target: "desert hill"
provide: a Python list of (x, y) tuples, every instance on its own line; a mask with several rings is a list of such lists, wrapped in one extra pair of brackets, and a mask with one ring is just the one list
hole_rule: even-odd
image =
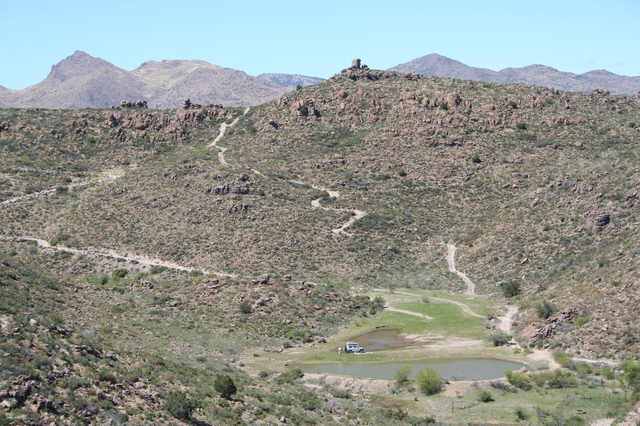
[[(301, 384), (296, 369), (277, 374), (269, 362), (288, 351), (314, 351), (339, 329), (377, 314), (386, 300), (351, 293), (386, 288), (397, 292), (427, 290), (458, 293), (460, 298), (484, 297), (499, 306), (513, 306), (515, 336), (524, 349), (504, 348), (504, 354), (549, 347), (575, 357), (605, 357), (616, 362), (640, 352), (636, 302), (639, 297), (638, 240), (640, 96), (570, 92), (522, 84), (487, 83), (371, 69), (357, 64), (319, 84), (292, 91), (271, 102), (247, 109), (197, 105), (177, 110), (131, 108), (60, 111), (33, 109), (0, 111), (0, 185), (0, 245), (6, 254), (0, 262), (4, 306), (19, 306), (6, 316), (20, 318), (18, 334), (3, 332), (15, 363), (24, 350), (46, 350), (36, 336), (59, 340), (28, 321), (36, 312), (51, 315), (71, 334), (58, 345), (88, 345), (117, 355), (115, 379), (99, 375), (92, 366), (112, 361), (71, 359), (72, 373), (97, 388), (60, 381), (77, 392), (55, 389), (70, 419), (105, 417), (110, 408), (126, 411), (134, 420), (168, 424), (173, 391), (180, 391), (205, 404), (197, 418), (212, 422), (277, 422), (339, 424), (354, 420), (366, 424), (423, 424), (429, 421), (360, 397), (358, 388), (337, 388), (319, 378)], [(32, 273), (44, 291), (60, 295), (57, 306), (42, 310), (24, 301)], [(212, 372), (228, 374), (243, 388), (237, 401), (226, 401), (211, 390)], [(32, 383), (33, 393), (9, 412), (18, 416), (42, 396), (49, 400), (48, 388)], [(474, 292), (448, 266), (449, 246), (455, 246), (457, 267), (474, 281)], [(602, 387), (593, 376), (562, 372), (581, 384), (580, 392)], [(154, 63), (140, 68), (162, 67), (166, 80), (172, 80), (170, 67), (202, 66), (175, 62), (165, 67)], [(489, 311), (478, 320), (481, 329), (494, 327), (497, 312)], [(407, 389), (395, 389), (385, 397), (414, 399)], [(248, 359), (267, 366), (250, 374), (243, 368)], [(493, 389), (496, 399), (530, 394)], [(123, 391), (136, 392), (134, 407), (120, 398)], [(561, 392), (544, 380), (535, 391)], [(476, 399), (461, 415), (485, 408)], [(507, 403), (505, 418), (514, 421), (513, 405)], [(27, 381), (12, 372), (16, 390)], [(49, 354), (43, 365), (62, 363)], [(114, 393), (110, 406), (99, 393)], [(433, 302), (428, 299), (414, 302), (422, 308)], [(17, 364), (31, 375), (31, 363)], [(549, 307), (547, 316), (538, 314), (541, 305)]]
[(127, 71), (99, 58), (95, 58), (81, 51), (77, 51), (54, 66), (48, 76), (41, 82), (22, 90), (0, 89), (0, 104), (4, 107), (39, 107), (55, 109), (104, 108), (120, 104), (121, 100), (145, 100), (152, 108), (176, 108), (182, 105), (182, 101), (187, 98), (201, 104), (221, 104), (235, 106), (256, 105), (276, 98), (297, 85), (315, 84), (316, 79), (300, 76), (290, 76), (283, 74), (278, 77), (262, 78), (250, 76), (241, 71), (223, 67), (196, 60), (174, 60), (146, 62), (133, 71)]
[(488, 82), (517, 83), (524, 83), (563, 90), (589, 92), (595, 88), (606, 89), (613, 93), (631, 95), (640, 91), (640, 76), (629, 77), (615, 74), (604, 70), (597, 70), (579, 74), (564, 72), (542, 65), (532, 65), (520, 68), (508, 68), (498, 71), (473, 67), (452, 59), (436, 54), (430, 54), (396, 66), (391, 69), (403, 72), (415, 72), (420, 74)]

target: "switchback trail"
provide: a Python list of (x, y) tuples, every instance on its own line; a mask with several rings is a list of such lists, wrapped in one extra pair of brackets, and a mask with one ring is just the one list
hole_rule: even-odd
[(240, 118), (248, 113), (250, 109), (248, 106), (244, 111), (242, 115), (235, 118), (230, 124), (225, 123), (221, 123), (218, 135), (215, 138), (207, 147), (214, 147), (219, 150), (218, 154), (218, 158), (221, 165), (229, 165), (224, 156), (224, 152), (229, 148), (225, 147), (216, 145), (223, 137), (227, 129), (232, 127), (236, 125)]
[(152, 258), (142, 255), (123, 255), (113, 250), (92, 248), (86, 248), (82, 249), (69, 247), (58, 245), (53, 246), (46, 240), (30, 237), (12, 237), (0, 236), (0, 240), (21, 242), (26, 241), (35, 242), (41, 248), (70, 253), (75, 255), (98, 256), (137, 262), (142, 265), (149, 266), (162, 266), (171, 269), (188, 272), (200, 271), (206, 274), (214, 274), (219, 276), (230, 277), (234, 278), (239, 276), (236, 274), (214, 271), (206, 271), (199, 268), (189, 267), (170, 262)]
[[(344, 212), (351, 212), (352, 217), (338, 228), (332, 229), (332, 233), (336, 235), (341, 235), (352, 236), (353, 234), (346, 232), (346, 229), (352, 225), (356, 221), (368, 214), (364, 211), (356, 209), (343, 209), (327, 207), (322, 206), (321, 203), (322, 198), (318, 198), (311, 201), (312, 207), (329, 211)], [(330, 190), (326, 188), (317, 186), (298, 180), (291, 180), (288, 182), (300, 185), (307, 185), (314, 189), (325, 192), (331, 197), (338, 199), (341, 194), (337, 191)]]
[[(353, 236), (345, 230), (350, 227), (355, 221), (364, 217), (367, 213), (361, 210), (355, 209), (341, 209), (322, 206), (320, 202), (322, 198), (318, 198), (311, 202), (312, 207), (329, 211), (344, 212), (351, 212), (352, 217), (338, 228), (332, 229), (333, 235), (340, 235)], [(207, 146), (219, 149), (218, 156), (220, 164), (225, 166), (229, 164), (225, 159), (224, 154), (228, 148), (220, 146), (217, 144), (222, 138), (228, 128), (235, 126), (241, 117), (240, 115), (229, 124), (222, 122), (217, 137)], [(317, 190), (323, 191), (328, 193), (330, 197), (339, 198), (341, 193), (300, 181), (296, 180), (289, 180), (290, 183), (302, 185), (307, 185)], [(252, 172), (260, 177), (267, 178), (265, 174), (258, 170), (251, 168)], [(247, 107), (244, 111), (243, 116), (249, 112), (251, 108)]]
[(471, 295), (475, 295), (475, 284), (467, 275), (460, 271), (456, 270), (455, 258), (455, 254), (457, 249), (455, 245), (448, 243), (447, 246), (448, 251), (447, 254), (447, 260), (449, 271), (459, 276), (467, 286), (467, 291), (466, 289), (465, 294)]

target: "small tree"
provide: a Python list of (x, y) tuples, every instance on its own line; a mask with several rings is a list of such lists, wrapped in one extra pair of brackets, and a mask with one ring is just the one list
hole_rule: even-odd
[(632, 389), (634, 393), (640, 393), (640, 362), (628, 359), (622, 362), (620, 366), (623, 372), (622, 377), (628, 388)]
[(432, 395), (440, 392), (442, 385), (442, 380), (436, 370), (432, 367), (426, 367), (417, 373), (416, 379), (416, 383), (421, 391), (426, 395)]
[(219, 374), (221, 375), (217, 375), (214, 381), (214, 389), (221, 394), (222, 397), (228, 400), (237, 392), (237, 389), (234, 382), (228, 375), (224, 374)]
[(520, 294), (521, 292), (520, 283), (516, 281), (509, 281), (509, 282), (505, 284), (502, 288), (503, 288), (503, 294), (507, 297), (514, 297)]
[(402, 367), (396, 371), (395, 376), (395, 382), (397, 387), (402, 387), (406, 385), (410, 382), (409, 376), (410, 376), (412, 370), (410, 366), (404, 366)]

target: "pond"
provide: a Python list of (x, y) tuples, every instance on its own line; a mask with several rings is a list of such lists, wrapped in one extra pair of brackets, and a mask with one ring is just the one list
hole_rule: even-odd
[[(435, 368), (443, 379), (452, 380), (486, 380), (504, 377), (505, 370), (517, 370), (526, 366), (520, 363), (491, 359), (470, 358), (468, 359), (439, 359), (399, 361), (379, 363), (334, 363), (300, 364), (296, 366), (306, 373), (337, 375), (345, 375), (357, 377), (380, 379), (394, 379), (396, 371), (405, 366), (410, 366), (412, 370), (410, 378), (415, 378), (416, 373), (421, 369), (427, 366)], [(358, 355), (344, 355), (352, 358)]]
[(416, 345), (420, 343), (402, 337), (398, 328), (380, 327), (364, 334), (357, 336), (352, 339), (365, 348), (365, 352), (370, 352), (394, 349), (398, 349)]

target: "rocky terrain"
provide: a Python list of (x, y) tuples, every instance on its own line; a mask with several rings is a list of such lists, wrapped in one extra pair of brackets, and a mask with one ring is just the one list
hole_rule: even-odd
[(451, 78), (490, 82), (513, 83), (522, 83), (570, 91), (590, 92), (593, 88), (603, 88), (613, 93), (630, 95), (640, 92), (640, 76), (628, 76), (618, 75), (605, 70), (595, 70), (580, 74), (565, 72), (543, 65), (534, 65), (518, 68), (507, 68), (497, 71), (469, 66), (455, 60), (436, 54), (430, 54), (396, 66), (392, 70)]
[[(616, 361), (640, 353), (640, 329), (636, 320), (640, 288), (638, 236), (640, 96), (613, 95), (602, 89), (578, 94), (533, 86), (468, 81), (370, 69), (358, 62), (325, 82), (288, 93), (276, 100), (247, 110), (188, 102), (176, 110), (153, 110), (136, 101), (111, 110), (54, 111), (35, 109), (0, 111), (0, 147), (3, 163), (0, 178), (0, 233), (1, 261), (2, 311), (3, 331), (2, 349), (22, 371), (7, 370), (1, 378), (10, 417), (48, 419), (49, 413), (63, 413), (71, 422), (124, 413), (136, 421), (167, 422), (174, 391), (186, 392), (202, 403), (193, 418), (212, 423), (267, 421), (384, 424), (420, 422), (384, 409), (369, 409), (371, 401), (345, 396), (323, 383), (310, 389), (271, 372), (249, 377), (235, 356), (251, 347), (272, 350), (303, 344), (312, 345), (343, 325), (381, 309), (381, 301), (352, 295), (360, 287), (419, 288), (469, 293), (471, 279), (476, 293), (519, 308), (512, 325), (522, 346), (556, 348), (581, 357), (603, 357)], [(88, 382), (70, 390), (48, 389), (37, 360), (44, 352), (49, 362)], [(244, 389), (236, 400), (227, 401), (202, 383), (225, 371)], [(152, 395), (129, 406), (118, 395), (137, 389)], [(76, 354), (69, 361), (53, 359), (54, 344)], [(113, 379), (97, 375), (104, 362), (120, 373)], [(149, 366), (144, 375), (128, 378), (127, 371), (138, 365)], [(29, 302), (30, 289), (44, 298)]]
[(269, 73), (258, 74), (257, 78), (263, 79), (284, 87), (294, 87), (300, 86), (304, 87), (321, 83), (323, 79), (315, 77), (312, 77), (295, 74)]
[(53, 66), (48, 76), (41, 82), (21, 90), (10, 90), (0, 87), (0, 108), (43, 108), (58, 109), (103, 108), (118, 105), (123, 100), (146, 100), (151, 108), (178, 108), (186, 97), (203, 104), (222, 104), (230, 106), (257, 105), (276, 98), (297, 85), (316, 84), (320, 79), (295, 75), (276, 74), (253, 77), (241, 71), (223, 67), (196, 60), (181, 60), (149, 61), (132, 71), (124, 70), (102, 59), (91, 56), (81, 50), (75, 53)]

